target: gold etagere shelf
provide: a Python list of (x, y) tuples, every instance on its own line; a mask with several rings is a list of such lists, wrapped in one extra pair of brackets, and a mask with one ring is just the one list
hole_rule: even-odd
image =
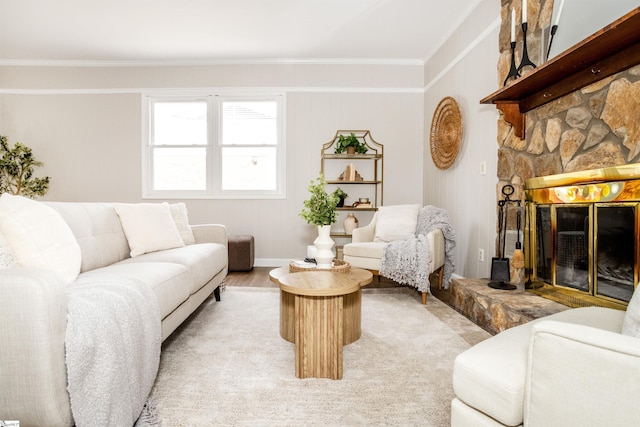
[[(321, 170), (328, 184), (335, 188), (340, 187), (350, 195), (351, 204), (338, 207), (338, 211), (365, 212), (375, 212), (383, 203), (383, 175), (384, 149), (383, 145), (374, 140), (369, 130), (338, 130), (333, 138), (322, 146), (321, 153)], [(348, 136), (352, 134), (367, 147), (367, 152), (363, 154), (335, 154), (336, 145), (341, 135)], [(342, 231), (334, 230), (331, 236), (349, 238), (350, 236)], [(369, 199), (369, 203), (361, 203), (362, 198)], [(353, 192), (359, 192), (358, 197), (354, 197)], [(359, 193), (364, 193), (370, 197), (364, 197)], [(350, 174), (350, 168), (355, 169)]]

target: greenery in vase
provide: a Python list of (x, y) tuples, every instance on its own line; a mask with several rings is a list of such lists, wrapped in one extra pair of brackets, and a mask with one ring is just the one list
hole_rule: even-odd
[(343, 153), (347, 151), (347, 147), (354, 147), (357, 154), (365, 154), (368, 150), (368, 149), (365, 143), (360, 141), (352, 131), (349, 136), (339, 135), (338, 140), (335, 145), (335, 154), (339, 154)]
[(325, 189), (327, 182), (324, 178), (322, 172), (315, 182), (312, 180), (308, 188), (311, 197), (303, 202), (304, 206), (303, 210), (299, 214), (307, 223), (320, 226), (325, 225), (330, 225), (336, 222), (337, 216), (336, 209), (339, 199), (334, 193), (328, 194)]
[(34, 168), (43, 166), (42, 162), (35, 159), (30, 148), (16, 141), (14, 148), (9, 147), (6, 136), (0, 136), (0, 193), (8, 193), (16, 195), (22, 195), (31, 198), (38, 196), (44, 196), (48, 190), (50, 179), (48, 176), (41, 178), (33, 176)]

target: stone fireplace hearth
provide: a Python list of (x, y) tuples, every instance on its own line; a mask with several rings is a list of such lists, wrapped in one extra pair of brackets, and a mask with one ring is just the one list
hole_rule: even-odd
[(449, 289), (445, 291), (439, 291), (432, 286), (432, 293), (439, 299), (447, 303), (460, 313), (490, 333), (496, 334), (512, 327), (523, 324), (535, 319), (569, 309), (569, 307), (549, 299), (543, 298), (526, 291), (522, 285), (514, 291), (506, 291), (490, 288), (488, 279), (481, 279), (453, 278), (450, 283)]

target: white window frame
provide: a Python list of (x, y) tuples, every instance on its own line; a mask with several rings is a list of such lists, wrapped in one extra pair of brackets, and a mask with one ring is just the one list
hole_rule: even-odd
[[(286, 177), (285, 110), (285, 97), (283, 93), (246, 93), (214, 91), (190, 92), (186, 91), (180, 94), (152, 93), (143, 94), (142, 99), (142, 199), (286, 199)], [(221, 106), (223, 101), (277, 101), (277, 112), (278, 116), (277, 127), (276, 162), (276, 190), (222, 190), (222, 171), (221, 164), (222, 160), (221, 125), (222, 115)], [(153, 190), (153, 147), (151, 143), (152, 139), (152, 106), (154, 102), (171, 101), (207, 101), (207, 126), (208, 130), (206, 150), (206, 190)], [(181, 149), (190, 146), (180, 145)], [(165, 148), (173, 146), (162, 145)]]

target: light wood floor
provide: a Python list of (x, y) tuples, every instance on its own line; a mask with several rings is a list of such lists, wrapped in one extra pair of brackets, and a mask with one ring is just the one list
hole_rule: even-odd
[[(226, 279), (226, 286), (264, 287), (278, 287), (269, 280), (269, 272), (275, 267), (254, 267), (250, 272), (229, 272)], [(430, 278), (431, 288), (431, 295), (451, 306), (450, 295), (447, 290), (438, 290), (434, 283), (438, 282), (437, 276), (433, 274)], [(375, 288), (393, 288), (406, 286), (383, 277), (375, 276), (373, 282), (367, 286), (368, 289)]]
[[(232, 286), (259, 287), (278, 287), (269, 280), (269, 273), (274, 267), (254, 267), (250, 272), (229, 272), (226, 279), (226, 286)], [(367, 287), (372, 288), (386, 288), (403, 286), (395, 282), (385, 278), (379, 278), (379, 276)]]

